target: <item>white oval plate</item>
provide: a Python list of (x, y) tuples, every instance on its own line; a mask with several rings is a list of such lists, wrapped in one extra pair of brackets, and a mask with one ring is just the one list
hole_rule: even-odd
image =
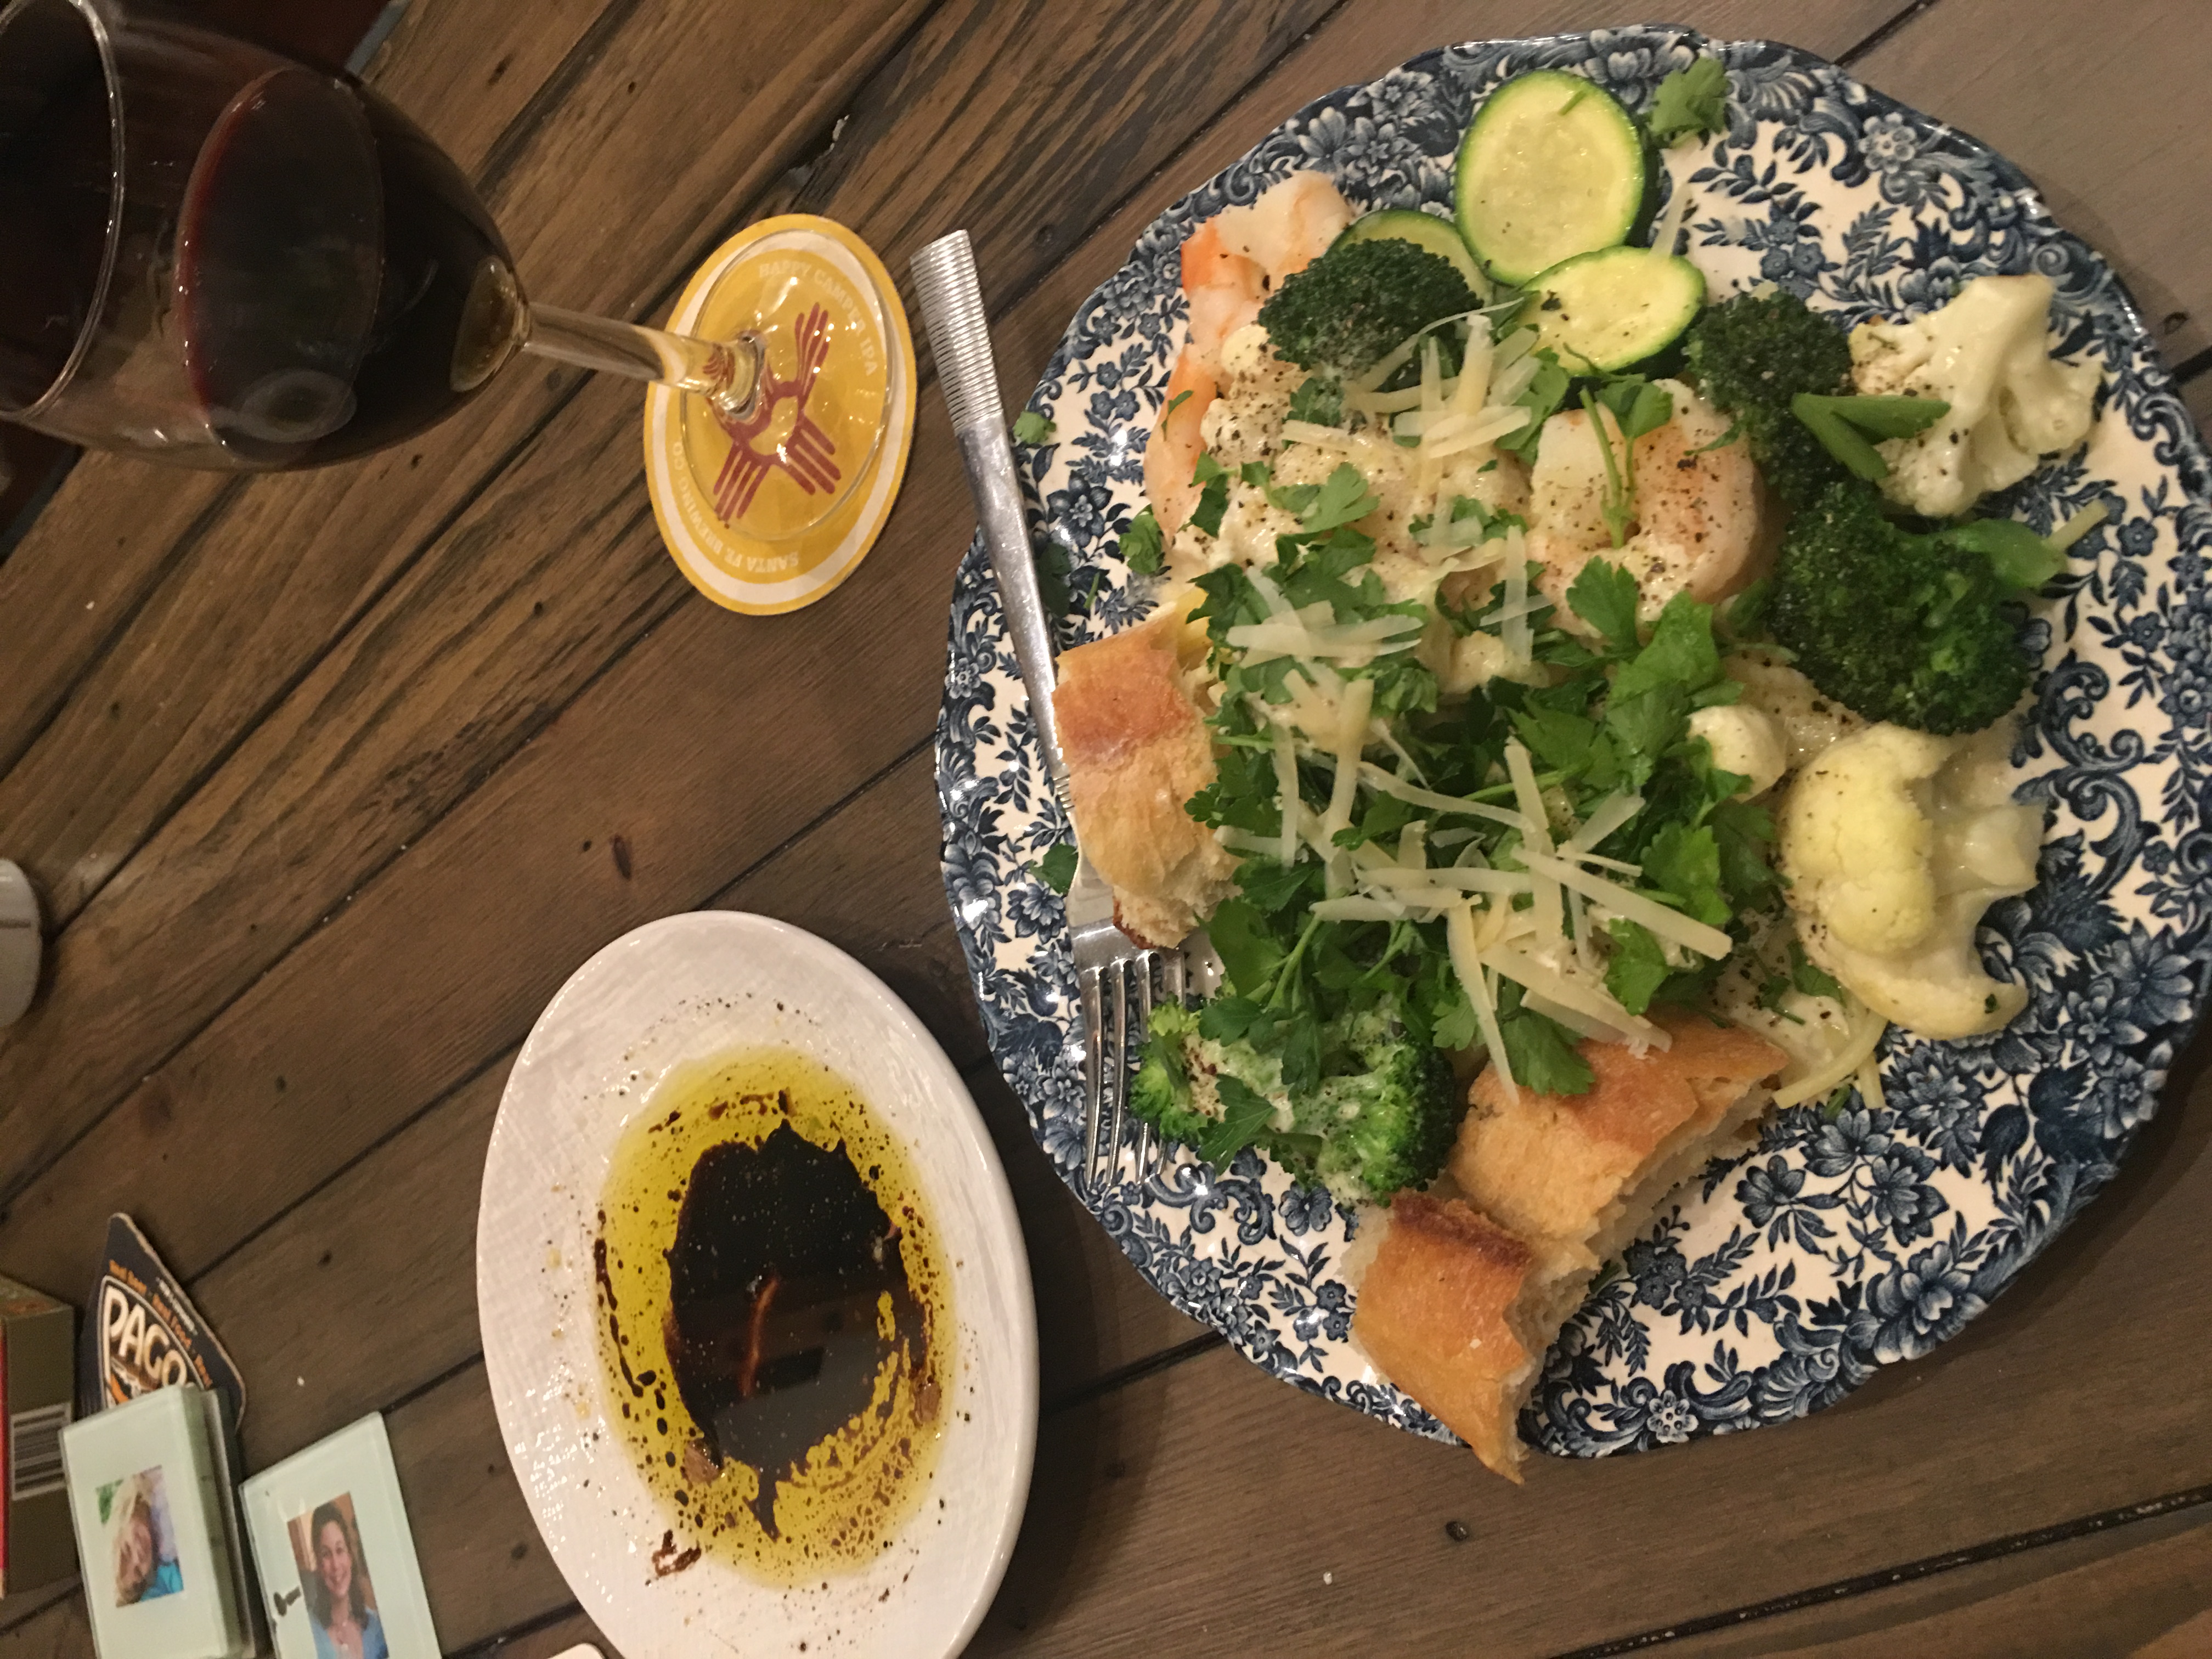
[[(504, 1443), (547, 1547), (580, 1601), (626, 1659), (793, 1651), (917, 1659), (958, 1652), (978, 1626), (1010, 1558), (1027, 1492), (1037, 1412), (1036, 1334), (1026, 1254), (1000, 1163), (963, 1083), (935, 1041), (881, 981), (843, 952), (802, 931), (757, 915), (707, 911), (670, 917), (637, 929), (601, 950), (573, 975), (541, 1015), (510, 1073), (487, 1156), (477, 1226), (477, 1292), (484, 1355)], [(927, 1497), (888, 1550), (864, 1569), (796, 1589), (769, 1585), (710, 1556), (665, 1577), (655, 1576), (650, 1558), (674, 1520), (659, 1508), (609, 1422), (596, 1346), (592, 1248), (597, 1206), (617, 1138), (672, 1067), (746, 1047), (794, 1048), (847, 1077), (908, 1152), (950, 1261), (953, 1364), (944, 1443)]]

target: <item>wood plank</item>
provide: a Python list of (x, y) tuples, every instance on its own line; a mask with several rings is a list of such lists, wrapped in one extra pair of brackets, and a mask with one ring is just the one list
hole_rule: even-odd
[[(1948, 1659), (2004, 1659), (2031, 1653), (2041, 1659), (2156, 1659), (2164, 1646), (2212, 1607), (2212, 1519), (2199, 1507), (1977, 1565), (1903, 1585), (1665, 1644), (1666, 1659), (1753, 1659), (1753, 1656), (1791, 1656), (1793, 1659), (1876, 1659), (1896, 1654), (1942, 1654)], [(2170, 1659), (2199, 1659), (2212, 1648), (2201, 1629), (2193, 1641), (2172, 1648)]]
[(2193, 0), (2142, 0), (2120, 7), (2094, 0), (2042, 0), (2028, 13), (2004, 0), (1948, 0), (1912, 19), (1853, 68), (1869, 83), (1982, 139), (2027, 170), (2057, 219), (2102, 252), (2124, 275), (2172, 364), (2212, 344), (2212, 229), (2199, 213), (2177, 210), (2175, 183), (2206, 176), (2207, 140), (2203, 125), (2177, 117), (2195, 106), (2212, 71), (2212, 40)]
[[(0, 821), (9, 824), (12, 856), (44, 885), (53, 921), (64, 925), (283, 695), (437, 537), (581, 383), (578, 372), (520, 362), (483, 397), (435, 431), (386, 454), (322, 472), (255, 481), (225, 496), (222, 516), (200, 535), (0, 787)], [(524, 111), (500, 131), (484, 168), (501, 170), (489, 204), (507, 229), (524, 276), (543, 296), (582, 309), (629, 314), (662, 294), (739, 203), (755, 198), (830, 119), (846, 95), (923, 8), (927, 0), (866, 0), (820, 19), (784, 13), (783, 34), (764, 33), (749, 14), (715, 8), (704, 31), (664, 9), (614, 8), (615, 29), (586, 28), (587, 64), (573, 73), (556, 64), (545, 84), (567, 94), (549, 113)], [(447, 544), (452, 563), (483, 563), (524, 525), (494, 520)], [(743, 99), (707, 144), (682, 114), (728, 94)], [(783, 70), (773, 84), (751, 87), (721, 67), (735, 56)], [(620, 384), (592, 388), (613, 407), (635, 402)], [(689, 30), (692, 52), (675, 52), (674, 33)], [(669, 246), (678, 216), (689, 244)], [(664, 116), (642, 118), (641, 95)]]
[[(569, 1594), (532, 1519), (501, 1437), (485, 1371), (473, 1364), (420, 1396), (386, 1413), (393, 1454), (441, 1647), (448, 1650), (467, 1647), (567, 1603)], [(350, 1419), (332, 1412), (323, 1431), (332, 1431)]]
[[(122, 456), (88, 454), (0, 573), (0, 614), (9, 619), (11, 649), (0, 655), (0, 766), (11, 765), (22, 754), (173, 562), (189, 551), (195, 525), (240, 493), (241, 482), (211, 475), (166, 471)], [(503, 133), (520, 118), (572, 47), (586, 34), (608, 0), (550, 0), (526, 9), (427, 2), (411, 7), (367, 75), (368, 82), (417, 118), (466, 173), (476, 175)], [(409, 504), (422, 500), (419, 484), (399, 493)], [(155, 704), (149, 699), (130, 705), (135, 719)]]
[(71, 1577), (35, 1589), (17, 1591), (0, 1599), (0, 1632), (27, 1620), (58, 1603), (77, 1595), (76, 1579)]
[[(431, 555), (413, 566), (57, 944), (55, 976), (41, 1006), (0, 1040), (0, 1119), (37, 1098), (36, 1128), (0, 1139), (0, 1192), (50, 1159), (366, 878), (399, 853), (689, 591), (659, 546), (635, 462), (635, 392), (605, 383), (587, 388)], [(782, 703), (794, 711), (772, 734), (786, 748), (744, 754), (723, 775), (788, 778), (788, 789), (725, 809), (699, 850), (727, 847), (733, 830), (753, 829), (737, 853), (672, 866), (651, 813), (692, 763), (680, 760), (622, 806), (637, 855), (635, 884), (607, 857), (614, 799), (563, 787), (558, 881), (573, 885), (583, 842), (601, 848), (584, 867), (600, 897), (635, 921), (640, 894), (657, 888), (653, 914), (695, 903), (914, 746), (927, 731), (926, 690), (902, 729), (861, 719), (842, 664), (872, 653), (883, 627), (870, 577), (899, 567), (887, 548), (846, 588), (799, 617), (750, 624), (761, 648), (732, 653), (728, 641), (746, 623), (696, 599), (678, 613), (685, 635), (739, 670), (744, 689), (663, 684), (653, 696), (681, 731), (713, 724), (734, 738), (750, 728), (717, 719), (716, 709)], [(1064, 83), (1097, 48), (1096, 37), (1013, 28), (1006, 6), (981, 5), (924, 32), (869, 94), (913, 112), (919, 128), (879, 127), (870, 161), (848, 164), (821, 204), (870, 233), (867, 214), (842, 209), (847, 189), (900, 205), (931, 186), (908, 162), (966, 88), (1004, 80), (1027, 88), (1029, 118), (1079, 122), (1189, 88), (1101, 82), (1092, 111)], [(933, 198), (945, 219), (991, 225), (988, 204), (1015, 188), (1036, 163), (1028, 151), (975, 156), (949, 144), (927, 151), (945, 168)], [(942, 566), (900, 572), (918, 591), (896, 601), (907, 672), (869, 688), (881, 698), (936, 677), (926, 659), (941, 649)], [(1066, 205), (1103, 211), (1205, 113), (1188, 102), (1158, 108), (1148, 149), (1065, 184)], [(957, 471), (918, 467), (899, 511), (905, 544), (945, 556), (940, 526), (966, 510)], [(1218, 0), (1143, 23), (1154, 48), (1186, 57), (1222, 29), (1258, 36), (1245, 9)], [(508, 889), (475, 889), (439, 927), (469, 915), (479, 941), (498, 937), (515, 915)], [(995, 268), (1019, 274), (1046, 262), (1024, 230), (1003, 225), (982, 236)], [(1212, 57), (1221, 100), (1238, 89), (1227, 60)], [(947, 453), (942, 412), (931, 399), (924, 428)], [(571, 956), (523, 951), (525, 977)], [(508, 1011), (525, 1024), (543, 994), (526, 989)], [(917, 77), (953, 90), (900, 101)], [(526, 752), (507, 773), (550, 782)], [(173, 1079), (141, 1088), (158, 1115)], [(520, 1031), (468, 1054), (471, 1069)], [(156, 978), (143, 971), (152, 950), (171, 964)], [(896, 266), (912, 248), (878, 237)]]
[[(117, 1151), (146, 1133), (188, 1146), (198, 1112), (222, 1113), (334, 1054), (333, 1013), (356, 1056), (365, 1038), (379, 1055), (319, 1093), (366, 1142), (518, 1038), (566, 963), (638, 920), (690, 905), (835, 802), (841, 780), (867, 777), (923, 738), (936, 698), (948, 524), (969, 517), (940, 408), (927, 398), (907, 494), (879, 550), (848, 588), (801, 616), (751, 628), (758, 650), (731, 651), (736, 623), (701, 603), (679, 610), (642, 658), (617, 664), (564, 723), (472, 798), (431, 860), (417, 845), (402, 889), (348, 890), (474, 780), (486, 748), (528, 732), (592, 659), (543, 633), (651, 614), (655, 580), (673, 584), (626, 460), (599, 486), (592, 465), (626, 442), (628, 418), (613, 392), (594, 387), (456, 532), (459, 553), (423, 562), (301, 689), (59, 946), (60, 970), (45, 1006), (0, 1043), (0, 1100), (42, 1096), (43, 1133), (0, 1150), (0, 1188), (21, 1181), (314, 918), (342, 902), (374, 995), (332, 1000), (317, 952), (261, 987), (268, 1023), (265, 1042), (183, 1056), (142, 1085), (123, 1121), (76, 1156), (77, 1212), (97, 1207)], [(1449, 33), (1464, 15), (1435, 4), (1375, 11), (1323, 31), (1164, 179), (1158, 179), (1000, 326), (1000, 360), (1009, 387), (1026, 386), (1078, 302), (1167, 198), (1251, 143), (1288, 108), (1349, 73), (1370, 72)], [(915, 146), (887, 128), (872, 163), (846, 167), (822, 204), (840, 210), (846, 189), (902, 201), (889, 184)], [(902, 86), (928, 60), (949, 84), (981, 83), (981, 70), (944, 67), (962, 40), (949, 13), (897, 66)], [(1025, 176), (1027, 162), (949, 183), (939, 224), (969, 216)], [(981, 246), (992, 270), (1036, 269), (1033, 233), (984, 217)], [(555, 543), (556, 566), (452, 568), (501, 538)], [(384, 1093), (394, 1055), (437, 1069), (402, 1110), (364, 1111), (363, 1092)], [(628, 533), (611, 549), (596, 535), (562, 542), (551, 529), (605, 518), (611, 489), (634, 507)], [(530, 919), (537, 937), (518, 951), (506, 884), (565, 896)], [(859, 719), (839, 663), (872, 661), (872, 699), (906, 725)], [(771, 698), (793, 713), (765, 735), (714, 714)], [(150, 980), (144, 963), (183, 935), (203, 956)], [(787, 779), (781, 793), (729, 802), (723, 778)], [(993, 30), (963, 48), (976, 54), (1046, 48)], [(1753, 8), (1731, 3), (1701, 19), (1720, 31), (1754, 25)], [(635, 849), (631, 876), (617, 877), (603, 848), (620, 830)], [(26, 1216), (59, 1216), (33, 1195), (0, 1237), (21, 1237)], [(339, 763), (313, 777), (303, 757), (336, 751)], [(1112, 181), (1091, 175), (1083, 200), (1109, 200)], [(1543, 22), (1581, 21), (1588, 9), (1564, 5)], [(271, 1064), (271, 1048), (297, 1044), (295, 1062)], [(924, 124), (941, 118), (928, 100), (910, 100)], [(395, 987), (390, 963), (422, 961)], [(1054, 94), (1055, 121), (1080, 112)]]

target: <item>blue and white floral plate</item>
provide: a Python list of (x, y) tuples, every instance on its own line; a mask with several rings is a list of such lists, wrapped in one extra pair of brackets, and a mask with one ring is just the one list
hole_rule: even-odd
[[(2106, 1182), (2155, 1098), (2202, 996), (2212, 838), (2212, 638), (2207, 454), (2124, 289), (2101, 258), (2053, 222), (2022, 173), (1983, 145), (1869, 88), (1824, 60), (1770, 41), (1711, 42), (1681, 29), (1636, 28), (1445, 48), (1313, 103), (1152, 224), (1121, 270), (1082, 305), (1030, 404), (1055, 425), (1056, 441), (1024, 455), (1034, 527), (1046, 557), (1065, 562), (1072, 599), (1062, 647), (1112, 632), (1143, 612), (1146, 598), (1116, 557), (1116, 539), (1141, 503), (1141, 453), (1185, 330), (1177, 250), (1193, 227), (1300, 167), (1327, 170), (1356, 208), (1446, 207), (1455, 148), (1477, 104), (1508, 76), (1542, 66), (1583, 74), (1643, 109), (1662, 76), (1705, 52), (1729, 67), (1731, 126), (1694, 156), (1691, 252), (1717, 294), (1771, 280), (1850, 320), (1933, 309), (1975, 274), (2040, 270), (2054, 281), (2064, 352), (2102, 361), (2106, 380), (2089, 446), (1989, 506), (2045, 529), (2098, 501), (2109, 521), (2077, 544), (2039, 637), (2046, 673), (2014, 757), (2023, 795), (2051, 807), (2037, 888), (1990, 912), (1981, 937), (1992, 971), (2027, 981), (2028, 1009), (1996, 1036), (1948, 1044), (1893, 1034), (1882, 1053), (1887, 1109), (1778, 1113), (1755, 1150), (1686, 1186), (1565, 1330), (1521, 1429), (1547, 1452), (1588, 1456), (1790, 1419), (1836, 1401), (1883, 1364), (1921, 1356), (1975, 1316)], [(1082, 1116), (1073, 969), (1060, 902), (1029, 866), (1070, 830), (1038, 780), (1033, 737), (995, 589), (978, 543), (957, 574), (938, 754), (946, 887), (995, 1054), (1048, 1158), (1076, 1187)], [(1090, 1207), (1149, 1282), (1276, 1376), (1419, 1433), (1449, 1437), (1349, 1344), (1348, 1218), (1248, 1149), (1219, 1175), (1183, 1156), (1163, 1182), (1115, 1186)]]

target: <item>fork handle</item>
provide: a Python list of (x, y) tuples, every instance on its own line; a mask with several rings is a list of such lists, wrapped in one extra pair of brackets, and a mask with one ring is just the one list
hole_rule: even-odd
[(1012, 450), (1002, 422), (964, 427), (957, 435), (986, 546), (1005, 607), (1018, 665), (1053, 788), (1066, 807), (1067, 769), (1060, 747), (1052, 698), (1056, 684), (1052, 632), (1032, 555)]
[(912, 260), (916, 292), (1007, 621), (1048, 775), (1064, 809), (1068, 807), (1066, 772), (1051, 699), (1055, 683), (1052, 628), (1036, 572), (1014, 459), (1006, 431), (988, 324), (969, 241), (964, 231), (956, 230), (920, 249)]

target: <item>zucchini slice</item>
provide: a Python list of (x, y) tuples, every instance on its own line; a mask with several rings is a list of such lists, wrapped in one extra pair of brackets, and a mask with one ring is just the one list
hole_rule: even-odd
[(1551, 347), (1569, 374), (1620, 371), (1649, 359), (1675, 340), (1695, 318), (1703, 302), (1705, 285), (1702, 272), (1686, 258), (1642, 247), (1616, 246), (1575, 256), (1535, 276), (1527, 284), (1532, 299), (1520, 319), (1538, 329), (1538, 348)]
[(1392, 239), (1406, 240), (1450, 261), (1459, 270), (1479, 300), (1486, 301), (1491, 296), (1492, 286), (1453, 221), (1418, 210), (1388, 209), (1370, 212), (1356, 220), (1340, 234), (1339, 241)]
[(1456, 161), (1455, 199), (1458, 224), (1465, 240), (1498, 282), (1516, 285), (1577, 255), (1627, 241), (1647, 204), (1649, 170), (1642, 132), (1623, 106), (1604, 88), (1567, 72), (1539, 70), (1510, 79), (1489, 96), (1462, 138)]

